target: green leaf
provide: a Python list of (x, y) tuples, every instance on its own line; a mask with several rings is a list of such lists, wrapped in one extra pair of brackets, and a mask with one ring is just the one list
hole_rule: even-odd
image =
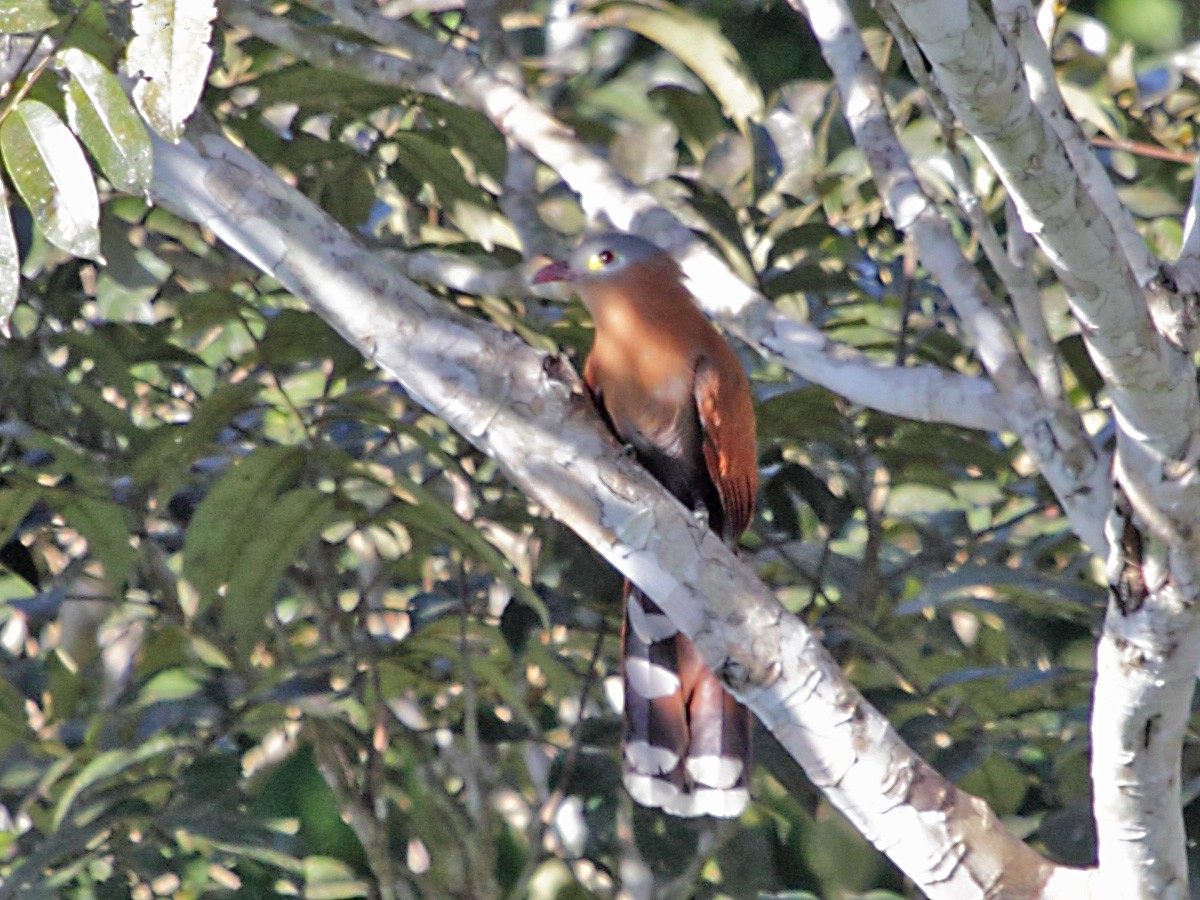
[(507, 150), (503, 136), (486, 116), (476, 111), (433, 96), (425, 96), (420, 99), (420, 105), (436, 124), (439, 131), (447, 135), (454, 146), (470, 156), (481, 170), (486, 171), (498, 184), (503, 182), (507, 159)]
[(147, 706), (157, 703), (180, 701), (194, 696), (203, 686), (202, 682), (189, 670), (182, 668), (174, 668), (159, 672), (149, 679), (139, 692), (138, 699), (139, 705)]
[(58, 21), (58, 16), (53, 12), (49, 0), (0, 0), (0, 34), (30, 34), (50, 28)]
[(41, 496), (41, 489), (34, 487), (22, 487), (0, 490), (0, 546), (10, 539), (17, 528)]
[(992, 753), (975, 769), (958, 783), (960, 787), (987, 800), (997, 814), (1003, 816), (1015, 813), (1021, 806), (1029, 787), (1029, 778), (1013, 761), (998, 753)]
[(197, 459), (211, 451), (218, 436), (231, 420), (251, 406), (258, 392), (258, 386), (252, 381), (245, 381), (238, 384), (223, 385), (194, 407), (191, 420), (185, 424), (161, 426), (155, 430), (147, 448), (137, 459), (133, 471), (135, 483), (143, 488), (155, 484), (163, 501), (176, 490), (186, 476), (187, 468)]
[(274, 605), (276, 587), (283, 573), (299, 553), (325, 526), (333, 510), (333, 499), (314, 488), (300, 488), (282, 495), (273, 502), (251, 533), (243, 537), (221, 606), (223, 620), (243, 651), (249, 651), (262, 629), (262, 622)]
[(70, 784), (56, 806), (53, 819), (53, 830), (60, 829), (72, 805), (84, 791), (102, 781), (109, 780), (129, 768), (177, 747), (180, 740), (173, 735), (163, 734), (132, 750), (124, 749), (110, 751), (100, 754), (84, 767)]
[(42, 232), (50, 242), (73, 255), (101, 261), (99, 234), (99, 203), (90, 167), (76, 139), (51, 108), (36, 100), (25, 100), (13, 110), (0, 126), (0, 146), (8, 172)]
[(9, 210), (8, 194), (4, 182), (0, 179), (0, 335), (11, 337), (10, 318), (19, 298), (20, 280), (20, 261), (18, 247)]
[(740, 127), (749, 119), (761, 119), (766, 104), (760, 89), (745, 67), (732, 44), (724, 38), (713, 23), (690, 12), (677, 8), (655, 8), (634, 4), (617, 4), (604, 9), (597, 18), (603, 25), (627, 28), (660, 45), (690, 68), (708, 87), (721, 103), (725, 111)]
[(0, 678), (0, 753), (5, 751), (15, 740), (36, 740), (30, 727), (25, 709), (25, 697), (9, 682)]
[(264, 519), (280, 494), (296, 480), (303, 465), (303, 451), (293, 447), (262, 447), (227, 471), (199, 505), (188, 529), (185, 541), (183, 567), (184, 576), (200, 594), (202, 604), (215, 598), (220, 587), (228, 582), (236, 570), (247, 543), (262, 533)]
[(257, 345), (258, 357), (264, 364), (276, 369), (283, 369), (291, 366), (310, 363), (313, 359), (326, 358), (333, 362), (334, 377), (362, 366), (362, 356), (322, 319), (308, 311), (294, 310), (283, 310), (270, 319), (265, 333)]
[(114, 595), (121, 596), (133, 564), (133, 550), (129, 540), (129, 533), (122, 508), (114, 502), (59, 489), (46, 498), (61, 514), (67, 522), (87, 539), (90, 553), (103, 563), (107, 582)]
[(128, 45), (126, 59), (128, 70), (141, 76), (133, 91), (134, 102), (153, 129), (165, 139), (176, 142), (182, 137), (184, 123), (194, 110), (204, 87), (212, 55), (210, 43), (211, 24), (216, 14), (215, 0), (135, 0), (131, 15), (134, 37)]
[(431, 186), (437, 192), (438, 202), (451, 210), (458, 201), (484, 206), (489, 202), (486, 194), (468, 182), (463, 173), (462, 167), (451, 151), (433, 138), (421, 133), (405, 132), (396, 135), (393, 139), (397, 154), (397, 163), (419, 182)]
[[(299, 64), (263, 74), (255, 83), (264, 106), (279, 103), (298, 103), (303, 110), (320, 110), (342, 115), (351, 115), (397, 102), (397, 92), (392, 88), (367, 82), (348, 74), (341, 74), (335, 79), (329, 77), (326, 71), (308, 64)], [(345, 147), (330, 141), (317, 141), (298, 133), (286, 146), (289, 162), (293, 165), (331, 158), (340, 158), (345, 155)]]
[(110, 182), (121, 191), (140, 194), (147, 192), (152, 174), (153, 154), (150, 139), (145, 127), (115, 76), (95, 58), (79, 49), (69, 48), (56, 54), (56, 67), (69, 73), (70, 77), (65, 86), (65, 99), (68, 124), (83, 141)]

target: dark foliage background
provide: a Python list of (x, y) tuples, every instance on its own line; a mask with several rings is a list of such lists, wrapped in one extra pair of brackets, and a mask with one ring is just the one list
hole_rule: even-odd
[[(62, 252), (30, 221), (28, 196), (8, 190), (24, 278), (0, 365), (0, 896), (137, 897), (607, 897), (652, 872), (657, 896), (897, 896), (906, 890), (898, 874), (761, 742), (755, 805), (738, 823), (719, 828), (676, 821), (633, 807), (618, 787), (616, 684), (620, 582), (592, 553), (512, 490), (490, 463), (383, 379), (318, 319), (202, 231), (116, 188), (93, 154), (102, 203), (98, 237), (106, 266)], [(1081, 548), (1014, 439), (906, 421), (852, 405), (746, 353), (759, 403), (762, 495), (745, 553), (782, 600), (818, 630), (855, 682), (922, 754), (1055, 860), (1093, 861), (1086, 735), (1093, 646), (1103, 603), (1103, 573)], [(667, 7), (611, 3), (585, 19), (593, 64), (573, 73), (544, 65), (541, 4), (504, 15), (535, 94), (633, 180), (654, 188), (781, 307), (883, 361), (980, 371), (954, 317), (889, 222), (842, 120), (815, 45), (787, 6), (706, 3)], [(516, 265), (520, 243), (502, 206), (505, 140), (480, 114), (418, 93), (396, 93), (295, 60), (217, 19), (203, 111), (348, 227), (383, 248), (450, 250), (487, 266)], [(1171, 3), (1098, 3), (1111, 27), (1077, 10), (1064, 17), (1054, 52), (1078, 117), (1110, 145), (1105, 158), (1150, 239), (1163, 251), (1178, 245), (1197, 101), (1196, 71), (1174, 50), (1196, 35), (1195, 17)], [(590, 340), (584, 313), (519, 296), (474, 296), (437, 288), (445, 302), (578, 356)], [(895, 118), (924, 179), (951, 199), (942, 136), (884, 31), (874, 30), (873, 51), (886, 68)], [(115, 67), (131, 32), (125, 3), (53, 6), (48, 38)], [(1056, 284), (1043, 283), (1054, 337), (1070, 363), (1069, 402), (1095, 409), (1099, 386)], [(733, 77), (707, 63), (715, 21), (766, 114), (740, 124), (722, 111)], [(571, 194), (547, 171), (538, 200), (543, 220), (566, 235), (584, 224)], [(65, 118), (62, 71), (26, 67), (9, 83)], [(987, 213), (1003, 228), (1003, 199), (966, 141), (956, 147), (981, 180)], [(464, 24), (456, 10), (413, 17), (434, 36), (453, 33)], [(328, 23), (301, 2), (275, 8), (314, 31)], [(3, 146), (11, 180), (19, 151)]]

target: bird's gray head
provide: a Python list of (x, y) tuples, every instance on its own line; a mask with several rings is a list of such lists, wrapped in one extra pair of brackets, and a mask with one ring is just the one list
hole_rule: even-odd
[(660, 257), (670, 258), (665, 252), (652, 243), (635, 235), (618, 232), (609, 232), (587, 238), (571, 252), (566, 261), (556, 261), (544, 267), (535, 274), (533, 283), (545, 283), (555, 281), (582, 282), (597, 281), (622, 274), (632, 266)]

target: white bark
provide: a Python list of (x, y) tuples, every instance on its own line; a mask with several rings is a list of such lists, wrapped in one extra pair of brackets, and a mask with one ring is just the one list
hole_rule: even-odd
[(1092, 548), (1101, 553), (1106, 546), (1101, 527), (1110, 505), (1108, 460), (1093, 448), (1075, 411), (1047, 400), (1025, 365), (995, 299), (978, 270), (965, 257), (948, 224), (924, 192), (888, 118), (881, 82), (845, 0), (796, 0), (812, 27), (841, 92), (846, 115), (857, 144), (863, 151), (892, 220), (915, 239), (923, 264), (940, 282), (993, 381), (1007, 403), (1010, 422), (1063, 505), (1077, 534)]
[(1053, 866), (1007, 833), (984, 803), (949, 784), (905, 745), (884, 717), (867, 704), (804, 625), (784, 609), (732, 552), (625, 455), (606, 434), (575, 378), (559, 360), (534, 351), (514, 336), (443, 306), (361, 246), (340, 227), (251, 156), (216, 135), (199, 135), (175, 147), (156, 140), (154, 198), (210, 230), (238, 253), (302, 297), (350, 343), (391, 374), (417, 400), (494, 458), (520, 488), (582, 536), (616, 568), (649, 592), (695, 642), (706, 660), (779, 739), (828, 797), (930, 897), (1088, 897), (1093, 886), (1088, 873)]
[[(1060, 139), (1075, 143), (1074, 130), (1065, 121), (1027, 17), (1001, 4), (1036, 82), (1036, 104), (1016, 60), (995, 27), (972, 0), (924, 0), (894, 5), (933, 68), (936, 82), (1009, 189), (1027, 230), (1035, 237), (1068, 290), (1073, 312), (1111, 398), (1119, 434), (1115, 474), (1125, 508), (1111, 519), (1109, 574), (1115, 591), (1098, 648), (1092, 722), (1092, 770), (1099, 857), (1097, 896), (1128, 898), (1186, 897), (1187, 867), (1179, 781), (1181, 742), (1187, 726), (1200, 647), (1197, 576), (1197, 431), (1200, 418), (1192, 362), (1182, 346), (1186, 323), (1173, 327), (1170, 341), (1155, 329), (1139, 279), (1161, 294), (1162, 278), (1146, 276), (1153, 266), (1129, 235), (1125, 215), (1112, 207), (1106, 179), (1077, 151), (1069, 156)], [(1057, 122), (1053, 129), (1038, 107)]]
[(1182, 900), (1189, 896), (1184, 825), (1181, 809), (1180, 754), (1200, 657), (1200, 622), (1194, 610), (1184, 609), (1177, 592), (1168, 590), (1171, 609), (1163, 610), (1167, 598), (1162, 597), (1141, 614), (1128, 617), (1112, 608), (1096, 652), (1097, 679), (1092, 710), (1092, 753), (1093, 803), (1097, 825), (1099, 877), (1105, 896), (1118, 900)]
[(1069, 292), (1073, 312), (1080, 323), (1092, 358), (1109, 388), (1119, 428), (1162, 460), (1181, 457), (1200, 418), (1200, 411), (1189, 359), (1176, 351), (1153, 329), (1144, 297), (1111, 226), (1075, 172), (1059, 138), (1034, 105), (1021, 70), (998, 30), (973, 0), (908, 0), (893, 5), (932, 66), (935, 79), (969, 134), (976, 140), (1012, 196), (1028, 232), (1035, 237)]
[(1182, 246), (1180, 255), (1182, 259), (1200, 259), (1200, 166), (1197, 166), (1193, 179), (1192, 190), (1185, 219), (1185, 225)]
[(1036, 16), (1028, 0), (996, 0), (993, 6), (999, 24), (1022, 62), (1032, 101), (1045, 117), (1060, 139), (1080, 181), (1108, 221), (1138, 284), (1145, 287), (1159, 276), (1160, 265), (1137, 230), (1132, 217), (1122, 204), (1111, 180), (1096, 156), (1078, 123), (1071, 117), (1058, 85), (1046, 40), (1053, 36), (1040, 34)]

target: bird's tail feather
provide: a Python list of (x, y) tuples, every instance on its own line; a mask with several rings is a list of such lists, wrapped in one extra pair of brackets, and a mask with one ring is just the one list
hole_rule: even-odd
[(726, 818), (737, 817), (747, 805), (750, 746), (748, 712), (724, 688), (702, 660), (691, 641), (681, 634), (656, 604), (634, 586), (627, 584), (623, 648), (625, 693), (623, 763), (625, 787), (637, 802), (680, 816), (708, 815)]

